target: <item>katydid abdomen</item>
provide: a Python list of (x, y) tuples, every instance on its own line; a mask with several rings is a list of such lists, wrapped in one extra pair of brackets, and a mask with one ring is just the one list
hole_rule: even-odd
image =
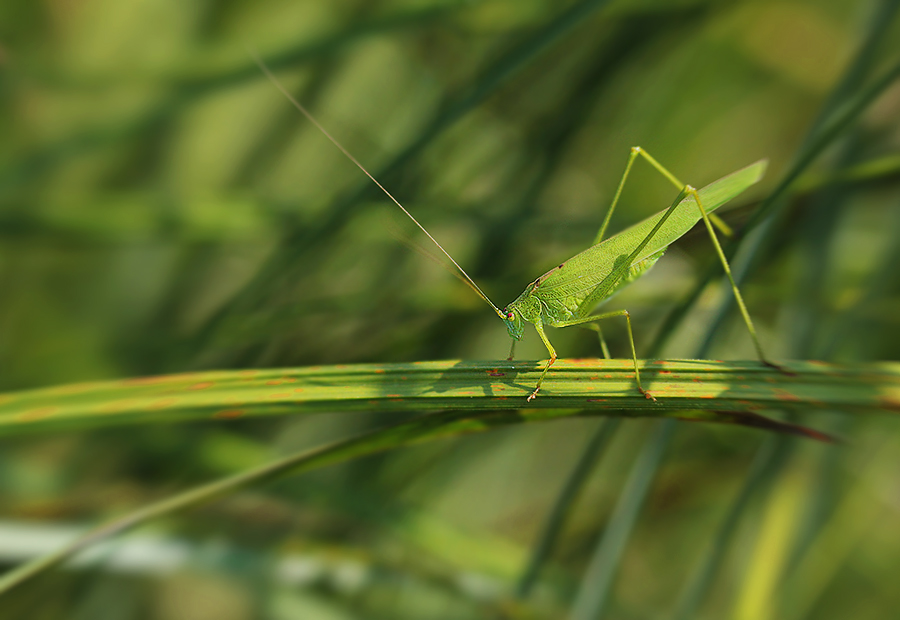
[[(542, 302), (548, 315), (555, 320), (567, 320), (586, 316), (600, 303), (607, 299), (620, 288), (646, 272), (661, 256), (668, 246), (692, 229), (703, 218), (693, 197), (689, 196), (679, 202), (664, 223), (630, 264), (628, 272), (615, 283), (610, 277), (617, 266), (630, 255), (638, 243), (646, 237), (665, 214), (664, 210), (585, 250), (550, 270), (532, 283), (508, 309), (526, 295), (534, 295)], [(766, 161), (760, 161), (720, 179), (697, 191), (707, 213), (711, 213), (735, 197), (762, 177), (766, 167)]]

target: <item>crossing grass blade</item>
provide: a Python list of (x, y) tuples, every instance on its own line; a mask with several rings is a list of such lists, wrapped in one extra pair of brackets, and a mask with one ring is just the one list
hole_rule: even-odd
[[(154, 519), (199, 505), (249, 486), (304, 472), (432, 438), (445, 437), (478, 430), (465, 415), (436, 413), (384, 428), (326, 446), (294, 454), (271, 463), (202, 485), (151, 504), (94, 528), (85, 534), (55, 551), (25, 563), (0, 576), (0, 596), (19, 585), (46, 572), (94, 544), (132, 529)], [(491, 428), (490, 423), (482, 428)]]
[(659, 467), (674, 429), (674, 423), (669, 420), (658, 424), (651, 437), (635, 461), (623, 491), (584, 575), (570, 615), (570, 620), (591, 620), (601, 617), (608, 603), (612, 585), (626, 545)]
[[(179, 493), (100, 526), (57, 551), (20, 566), (0, 577), (0, 594), (56, 566), (91, 545), (159, 517), (204, 503), (245, 487), (423, 441), (494, 429), (503, 426), (589, 414), (619, 414), (729, 422), (822, 437), (814, 431), (757, 417), (752, 410), (782, 407), (800, 411), (837, 408), (858, 413), (900, 410), (900, 364), (886, 363), (845, 366), (803, 362), (788, 365), (789, 374), (746, 362), (664, 361), (644, 364), (658, 394), (667, 396), (652, 404), (630, 390), (630, 364), (616, 360), (561, 360), (559, 371), (548, 383), (547, 396), (521, 410), (521, 395), (531, 390), (526, 377), (538, 371), (535, 364), (519, 363), (500, 367), (487, 363), (435, 362), (388, 365), (367, 365), (195, 373), (119, 381), (78, 384), (0, 395), (0, 422), (5, 430), (51, 430), (63, 424), (137, 423), (160, 419), (230, 418), (245, 415), (360, 409), (459, 409), (451, 412), (439, 411), (323, 447), (306, 451)], [(704, 405), (711, 413), (692, 410)], [(560, 406), (580, 409), (553, 409)]]
[[(153, 77), (170, 91), (168, 96), (145, 112), (124, 123), (117, 124), (103, 123), (24, 153), (11, 164), (0, 167), (0, 188), (8, 189), (51, 172), (56, 168), (101, 147), (151, 132), (163, 121), (174, 117), (185, 108), (200, 99), (261, 78), (255, 64), (247, 63), (239, 66), (219, 71), (199, 70), (194, 74), (173, 72), (169, 75), (162, 74)], [(367, 37), (393, 31), (410, 30), (443, 19), (448, 15), (465, 7), (466, 2), (451, 2), (440, 6), (401, 11), (396, 14), (350, 26), (310, 43), (306, 42), (273, 55), (267, 59), (269, 65), (277, 69), (296, 66), (322, 58)], [(101, 76), (80, 80), (56, 76), (55, 81), (71, 81), (71, 87), (86, 89), (117, 82), (120, 76)]]

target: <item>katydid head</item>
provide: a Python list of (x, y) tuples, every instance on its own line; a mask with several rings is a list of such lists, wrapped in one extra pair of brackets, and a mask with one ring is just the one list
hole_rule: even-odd
[(506, 308), (501, 311), (501, 317), (506, 325), (509, 335), (515, 340), (521, 340), (524, 333), (525, 323), (519, 313), (513, 308)]

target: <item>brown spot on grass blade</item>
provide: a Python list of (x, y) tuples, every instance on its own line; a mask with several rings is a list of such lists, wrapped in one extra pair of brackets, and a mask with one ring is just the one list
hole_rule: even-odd
[(889, 411), (900, 411), (900, 401), (890, 397), (881, 397), (878, 401), (881, 407)]
[(154, 410), (162, 409), (171, 408), (175, 406), (179, 403), (178, 399), (172, 398), (168, 398), (152, 402), (147, 407), (147, 409)]
[(246, 415), (246, 410), (240, 409), (226, 409), (215, 412), (212, 416), (212, 418), (217, 419), (232, 419), (240, 417)]
[(745, 400), (737, 401), (739, 405), (746, 407), (748, 410), (765, 408), (764, 406), (758, 403), (755, 403), (751, 401)]
[(776, 399), (781, 401), (798, 402), (803, 401), (800, 397), (793, 393), (784, 389), (778, 388), (774, 388), (772, 392)]
[(187, 389), (194, 390), (202, 390), (207, 389), (214, 386), (214, 382), (206, 381), (208, 382), (200, 382), (192, 385)]

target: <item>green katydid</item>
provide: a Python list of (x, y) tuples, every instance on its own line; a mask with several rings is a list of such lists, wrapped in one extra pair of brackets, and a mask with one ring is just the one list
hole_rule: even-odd
[[(729, 281), (740, 311), (761, 361), (768, 365), (755, 329), (713, 227), (714, 223), (725, 230), (724, 224), (712, 212), (756, 183), (765, 171), (766, 161), (760, 161), (724, 177), (699, 190), (683, 183), (640, 147), (632, 147), (624, 173), (596, 238), (590, 247), (560, 264), (531, 282), (517, 298), (501, 311), (441, 245), (393, 195), (283, 87), (257, 54), (250, 50), (261, 69), (279, 90), (418, 227), (438, 248), (461, 274), (461, 279), (490, 306), (504, 322), (512, 339), (509, 360), (513, 359), (515, 343), (523, 337), (525, 321), (532, 324), (551, 355), (527, 401), (534, 399), (557, 355), (544, 330), (544, 326), (561, 327), (580, 325), (600, 330), (591, 324), (602, 319), (625, 316), (637, 388), (647, 398), (654, 399), (642, 386), (629, 313), (625, 310), (590, 315), (595, 307), (651, 268), (671, 244), (685, 234), (702, 218)], [(679, 190), (678, 196), (668, 208), (605, 240), (604, 235), (635, 160), (640, 156)], [(606, 354), (606, 347), (601, 335), (601, 343)]]

